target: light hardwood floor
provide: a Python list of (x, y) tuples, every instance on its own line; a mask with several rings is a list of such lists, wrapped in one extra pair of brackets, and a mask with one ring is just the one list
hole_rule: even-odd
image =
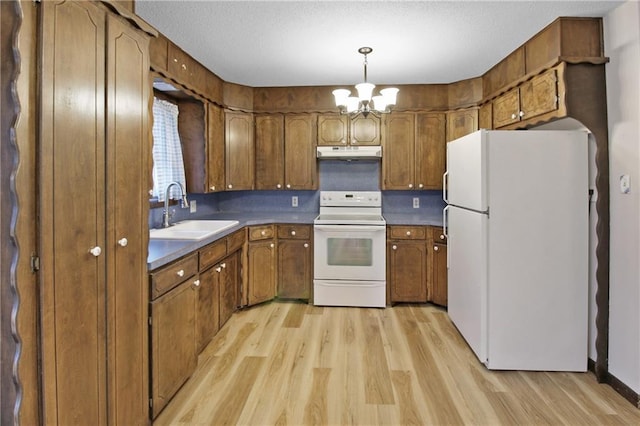
[(472, 424), (491, 425), (576, 425), (601, 424), (640, 425), (640, 411), (606, 385), (598, 384), (591, 373), (502, 372), (490, 371), (480, 364), (450, 321), (445, 310), (431, 305), (396, 306), (392, 308), (325, 308), (292, 302), (273, 302), (237, 312), (201, 354), (197, 371), (155, 421), (154, 425), (442, 425)]

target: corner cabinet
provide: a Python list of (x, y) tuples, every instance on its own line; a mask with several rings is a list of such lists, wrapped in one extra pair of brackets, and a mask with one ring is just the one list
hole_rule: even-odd
[(446, 138), (447, 142), (454, 140), (478, 130), (479, 122), (479, 107), (473, 107), (473, 108), (451, 111), (447, 113), (447, 123)]
[(42, 45), (40, 71), (39, 202), (41, 311), (42, 411), (44, 424), (107, 424), (148, 424), (148, 292), (146, 262), (148, 239), (148, 166), (150, 125), (149, 34), (97, 2), (47, 1), (39, 4)]

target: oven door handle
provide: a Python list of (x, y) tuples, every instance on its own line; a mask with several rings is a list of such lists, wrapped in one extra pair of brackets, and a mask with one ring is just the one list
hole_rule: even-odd
[(380, 226), (370, 225), (329, 225), (315, 224), (314, 229), (326, 231), (335, 231), (358, 232), (383, 231), (387, 229), (384, 225)]

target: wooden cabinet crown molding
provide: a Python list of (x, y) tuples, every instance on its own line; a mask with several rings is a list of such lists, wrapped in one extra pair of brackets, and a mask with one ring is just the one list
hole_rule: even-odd
[[(482, 75), (464, 80), (442, 84), (420, 84), (396, 85), (400, 90), (395, 111), (402, 112), (434, 111), (441, 112), (480, 105), (514, 88), (524, 81), (562, 62), (574, 64), (585, 63), (596, 65), (605, 63), (609, 60), (604, 56), (602, 22), (600, 18), (559, 17)], [(200, 95), (216, 103), (232, 110), (261, 113), (318, 113), (337, 112), (331, 91), (338, 86), (262, 87), (252, 87), (224, 81), (207, 69), (205, 88)], [(155, 57), (166, 65), (166, 45), (171, 46), (172, 42), (161, 35), (152, 41), (151, 52), (153, 65)], [(153, 69), (164, 74), (156, 65)], [(176, 78), (169, 72), (169, 77)], [(192, 57), (191, 62), (197, 63)]]

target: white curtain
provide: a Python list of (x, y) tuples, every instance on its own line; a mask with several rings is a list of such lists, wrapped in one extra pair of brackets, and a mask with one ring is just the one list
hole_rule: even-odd
[[(166, 187), (172, 182), (176, 181), (181, 183), (186, 190), (186, 184), (181, 144), (178, 131), (178, 106), (169, 102), (154, 98), (153, 111), (153, 179), (154, 183), (153, 194), (160, 202), (164, 202)], [(170, 199), (180, 199), (178, 188), (174, 186), (171, 190)]]

